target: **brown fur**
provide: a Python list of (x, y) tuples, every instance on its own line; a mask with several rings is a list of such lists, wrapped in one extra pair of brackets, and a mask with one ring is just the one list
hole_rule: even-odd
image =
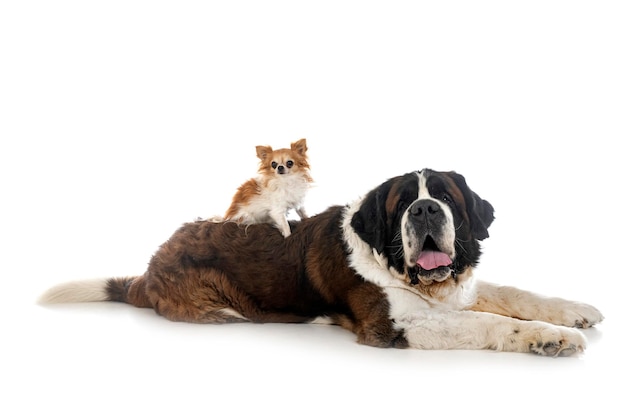
[(236, 215), (240, 208), (240, 205), (244, 204), (249, 201), (256, 196), (260, 194), (260, 188), (261, 186), (255, 178), (248, 180), (241, 185), (238, 189), (232, 200), (232, 202), (227, 211), (225, 215), (225, 219), (232, 219)]
[(152, 257), (147, 272), (141, 277), (109, 279), (109, 295), (114, 299), (142, 307), (151, 306), (156, 312), (170, 320), (200, 323), (219, 323), (242, 321), (235, 313), (253, 322), (306, 322), (323, 315), (355, 333), (362, 344), (385, 347), (405, 347), (407, 343), (400, 331), (395, 330), (388, 316), (388, 302), (380, 288), (362, 279), (348, 265), (340, 225), (343, 207), (332, 207), (323, 213), (296, 224), (290, 238), (284, 238), (265, 224), (243, 227), (231, 222), (217, 223), (206, 221), (199, 221), (183, 225)]

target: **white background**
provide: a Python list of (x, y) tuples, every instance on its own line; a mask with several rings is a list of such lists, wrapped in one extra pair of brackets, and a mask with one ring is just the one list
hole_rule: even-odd
[[(624, 147), (626, 100), (626, 15), (621, 1), (314, 1), (121, 1), (4, 1), (0, 6), (0, 220), (3, 324), (1, 336), (2, 403), (295, 403), (446, 403), (474, 401), (489, 403), (607, 403), (623, 401), (623, 394), (609, 399), (607, 392), (623, 384), (624, 265)], [(352, 335), (336, 327), (305, 325), (194, 325), (171, 323), (148, 310), (112, 303), (43, 307), (34, 304), (39, 294), (56, 283), (77, 279), (142, 274), (153, 253), (183, 221), (224, 213), (237, 186), (256, 173), (255, 145), (283, 147), (302, 137), (307, 137), (315, 186), (306, 202), (310, 214), (332, 205), (348, 203), (390, 177), (425, 167), (464, 173), (471, 188), (494, 205), (497, 214), (477, 274), (483, 279), (594, 304), (607, 316), (604, 324), (585, 332), (590, 341), (585, 355), (561, 359), (484, 351), (431, 351), (374, 349), (356, 344)]]

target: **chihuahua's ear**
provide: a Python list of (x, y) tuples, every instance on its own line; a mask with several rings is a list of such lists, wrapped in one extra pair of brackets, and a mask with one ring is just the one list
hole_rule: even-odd
[(291, 143), (291, 150), (294, 151), (299, 154), (305, 156), (308, 149), (306, 144), (306, 140), (307, 139), (303, 138), (293, 143)]
[(271, 154), (273, 150), (270, 146), (256, 146), (256, 149), (257, 157), (262, 160), (265, 160), (269, 154)]

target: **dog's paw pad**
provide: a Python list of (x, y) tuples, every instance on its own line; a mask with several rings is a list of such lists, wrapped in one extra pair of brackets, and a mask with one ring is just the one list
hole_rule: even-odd
[(543, 330), (533, 339), (529, 343), (529, 351), (541, 355), (553, 357), (564, 357), (579, 353), (584, 351), (586, 343), (584, 336), (579, 332), (575, 330), (569, 330), (562, 327), (557, 329), (549, 329)]

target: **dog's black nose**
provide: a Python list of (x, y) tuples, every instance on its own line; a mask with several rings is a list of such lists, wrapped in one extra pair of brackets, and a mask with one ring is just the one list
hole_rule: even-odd
[(277, 167), (277, 170), (279, 174), (283, 174), (285, 171), (285, 167), (282, 165), (281, 165)]
[(440, 205), (435, 201), (427, 199), (421, 200), (413, 204), (410, 208), (410, 214), (416, 217), (424, 217), (428, 214), (435, 214), (440, 211)]

